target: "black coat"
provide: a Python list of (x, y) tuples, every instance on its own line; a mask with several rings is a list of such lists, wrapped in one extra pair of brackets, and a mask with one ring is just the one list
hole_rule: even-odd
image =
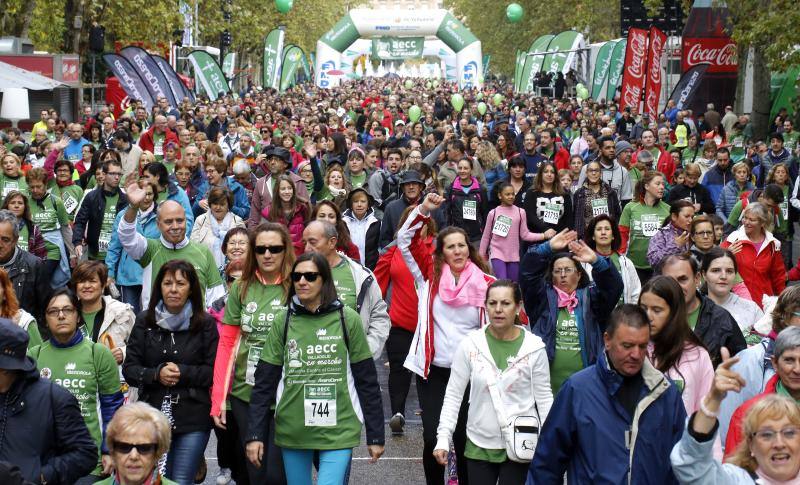
[[(488, 197), (485, 189), (479, 186), (476, 188), (472, 188), (466, 193), (460, 189), (454, 189), (452, 184), (448, 189), (445, 198), (445, 210), (447, 225), (455, 226), (463, 228), (467, 233), (470, 241), (479, 242), (482, 236), (487, 215), (489, 211), (488, 206)], [(476, 220), (464, 219), (463, 214), (465, 203), (467, 200), (475, 202), (476, 208)]]
[(700, 204), (700, 210), (697, 214), (701, 214), (711, 215), (715, 214), (715, 204), (711, 197), (710, 193), (706, 187), (698, 183), (691, 188), (683, 184), (676, 185), (670, 189), (667, 202), (671, 204), (676, 201), (684, 199), (694, 204)]
[(46, 274), (46, 269), (42, 260), (30, 253), (19, 248), (17, 256), (12, 263), (2, 266), (8, 274), (14, 288), (17, 299), (21, 307), (36, 318), (37, 322), (45, 323), (43, 311), (51, 291), (50, 284), (50, 275)]
[(42, 476), (48, 484), (72, 484), (78, 479), (88, 474), (96, 467), (98, 454), (97, 448), (81, 415), (77, 400), (68, 390), (48, 380), (41, 379), (37, 368), (19, 376), (5, 396), (0, 395), (0, 401), (5, 401), (7, 406), (0, 405), (0, 422), (4, 422), (0, 436), (0, 461), (17, 465), (26, 479), (39, 484)]
[(729, 350), (731, 357), (747, 347), (746, 342), (737, 323), (729, 312), (698, 292), (697, 296), (701, 302), (700, 310), (694, 332), (705, 346), (715, 368), (721, 363), (720, 348), (724, 346)]
[[(106, 203), (105, 198), (106, 193), (100, 186), (97, 189), (89, 191), (84, 198), (78, 211), (75, 217), (75, 222), (73, 228), (73, 238), (72, 243), (76, 246), (83, 243), (85, 238), (88, 247), (91, 254), (96, 254), (99, 250), (99, 238), (102, 226)], [(122, 191), (119, 191), (119, 196), (115, 210), (115, 214), (126, 209), (129, 204), (127, 197)]]
[[(590, 221), (585, 219), (585, 207), (587, 203), (587, 191), (591, 190), (584, 186), (578, 189), (573, 196), (573, 200), (574, 226), (578, 234), (579, 239), (584, 239), (586, 229)], [(608, 202), (609, 215), (614, 221), (618, 222), (620, 218), (622, 209), (617, 192), (609, 187), (603, 182), (608, 188), (608, 194), (607, 198)]]
[[(139, 399), (160, 410), (164, 396), (171, 391), (173, 398), (174, 433), (178, 434), (196, 431), (204, 431), (210, 429), (212, 425), (210, 414), (211, 401), (210, 394), (213, 378), (213, 369), (218, 341), (218, 334), (215, 321), (210, 315), (202, 321), (202, 325), (195, 331), (171, 332), (156, 326), (149, 326), (144, 318), (147, 311), (143, 311), (138, 315), (127, 344), (127, 353), (123, 368), (123, 375), (129, 384), (139, 389)], [(158, 381), (158, 374), (167, 362), (174, 362), (180, 368), (180, 380), (173, 388), (167, 388)]]

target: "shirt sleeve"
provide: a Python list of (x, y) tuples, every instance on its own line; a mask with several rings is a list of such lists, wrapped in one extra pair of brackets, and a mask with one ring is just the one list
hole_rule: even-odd
[(150, 252), (149, 250), (147, 239), (136, 231), (136, 222), (128, 223), (123, 216), (118, 225), (118, 233), (120, 242), (125, 250), (132, 259), (139, 261), (142, 266), (146, 266), (149, 262), (149, 258), (145, 258), (145, 254)]
[(226, 301), (225, 311), (223, 319), (223, 324), (239, 326), (241, 318), (241, 303), (239, 293), (240, 285), (239, 280), (232, 285)]
[(349, 340), (349, 346), (348, 350), (351, 362), (359, 362), (371, 358), (372, 356), (362, 324), (360, 315), (348, 307), (344, 309), (345, 321), (347, 328)]
[(285, 344), (283, 340), (283, 335), (286, 318), (288, 310), (281, 310), (276, 315), (273, 324), (267, 337), (266, 343), (260, 355), (260, 360), (265, 361), (266, 363), (278, 366), (283, 366), (284, 356), (284, 350)]

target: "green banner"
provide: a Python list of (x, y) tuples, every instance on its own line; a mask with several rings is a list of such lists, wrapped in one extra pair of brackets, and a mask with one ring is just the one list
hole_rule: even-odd
[(602, 88), (607, 79), (610, 65), (612, 52), (617, 41), (610, 41), (604, 43), (600, 48), (596, 57), (592, 83), (591, 98), (597, 100), (601, 96)]
[(616, 43), (612, 51), (608, 76), (608, 81), (606, 91), (606, 97), (607, 101), (612, 101), (621, 82), (624, 64), (625, 61), (626, 39), (622, 39)]
[(383, 60), (392, 60), (422, 57), (424, 45), (424, 37), (378, 37), (372, 39), (372, 57)]
[(302, 56), (301, 61), (303, 69), (305, 73), (306, 77), (310, 78), (312, 75), (312, 71), (308, 56), (301, 50)]
[(568, 51), (574, 48), (574, 44), (579, 34), (574, 31), (565, 31), (558, 34), (552, 39), (547, 48), (547, 52), (557, 51), (561, 52), (547, 54), (544, 59), (542, 66), (542, 71), (555, 73), (562, 72), (569, 53), (563, 51)]
[(488, 70), (491, 59), (491, 55), (487, 54), (488, 55), (484, 55), (482, 60), (483, 64), (483, 74), (484, 80), (488, 74)]
[(798, 92), (797, 87), (797, 82), (800, 77), (800, 66), (794, 66), (786, 73), (784, 82), (777, 95), (773, 103), (770, 115), (770, 120), (774, 120), (781, 108), (785, 108), (788, 110), (789, 116), (794, 112), (793, 101), (797, 96)]
[(523, 68), (520, 81), (519, 91), (526, 93), (530, 93), (534, 92), (534, 77), (540, 70), (544, 60), (545, 55), (529, 55), (532, 54), (546, 52), (548, 46), (555, 35), (547, 34), (539, 37), (534, 40), (531, 45), (523, 60)]
[(211, 100), (216, 100), (220, 93), (227, 93), (230, 89), (223, 73), (219, 65), (210, 54), (204, 51), (196, 50), (187, 55), (193, 66), (196, 76)]
[(280, 91), (283, 92), (287, 89), (295, 85), (297, 70), (302, 64), (304, 57), (302, 49), (296, 45), (292, 45), (287, 49), (282, 62), (281, 78), (280, 83)]
[(265, 38), (262, 71), (262, 85), (265, 89), (270, 88), (278, 89), (279, 85), (279, 80), (280, 64), (282, 59), (284, 39), (285, 34), (283, 29), (279, 28), (271, 31)]
[(516, 56), (514, 76), (514, 92), (519, 92), (519, 87), (522, 70), (524, 66), (524, 52), (517, 48), (516, 52)]
[(354, 42), (361, 37), (349, 14), (344, 15), (334, 27), (323, 36), (320, 40), (339, 52), (342, 52)]
[(463, 48), (479, 40), (464, 25), (449, 12), (447, 12), (442, 21), (436, 34), (439, 39), (441, 40), (456, 53), (460, 52)]
[(225, 74), (228, 79), (230, 79), (234, 76), (235, 60), (236, 54), (231, 52), (226, 54), (223, 62), (222, 69), (223, 73)]

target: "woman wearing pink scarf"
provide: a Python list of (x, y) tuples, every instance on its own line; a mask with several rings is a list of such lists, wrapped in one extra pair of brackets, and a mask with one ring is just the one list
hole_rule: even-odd
[[(486, 321), (484, 300), (488, 286), (494, 280), (486, 264), (469, 241), (467, 233), (460, 227), (449, 226), (438, 234), (433, 255), (428, 251), (419, 232), (431, 213), (442, 205), (445, 199), (437, 194), (428, 194), (422, 204), (413, 210), (397, 234), (397, 245), (415, 281), (419, 300), (418, 312), (419, 320), (404, 366), (417, 374), (417, 387), (422, 410), (424, 450), (422, 455), (427, 484), (442, 484), (445, 468), (438, 464), (433, 456), (437, 438), (437, 429), (454, 353), (463, 339), (469, 332), (482, 326)], [(453, 437), (457, 458), (460, 485), (469, 485), (464, 456), (466, 441), (465, 431), (468, 403), (466, 398), (461, 408)]]
[[(564, 229), (546, 243), (530, 248), (522, 259), (520, 281), (525, 309), (532, 323), (531, 331), (542, 338), (545, 343), (550, 364), (551, 382), (554, 396), (568, 377), (593, 363), (603, 348), (602, 336), (608, 317), (619, 300), (623, 290), (623, 282), (619, 273), (608, 257), (600, 256), (583, 242), (578, 240), (576, 231)], [(592, 282), (580, 263), (592, 264)]]

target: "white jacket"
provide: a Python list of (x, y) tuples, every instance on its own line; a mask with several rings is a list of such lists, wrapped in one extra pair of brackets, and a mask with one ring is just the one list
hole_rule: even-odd
[(507, 417), (539, 415), (540, 423), (544, 423), (554, 400), (550, 383), (550, 371), (544, 343), (541, 338), (523, 329), (524, 340), (517, 356), (504, 371), (500, 372), (490, 352), (485, 334), (488, 329), (488, 325), (473, 332), (462, 341), (454, 358), (441, 412), (435, 449), (449, 450), (465, 390), (470, 385), (467, 437), (476, 445), (485, 449), (505, 449), (505, 444), (488, 387), (489, 381), (496, 380)]
[[(641, 284), (635, 267), (629, 258), (619, 254), (620, 272), (624, 284), (623, 297), (624, 303), (638, 305), (638, 302), (641, 290)], [(588, 263), (581, 263), (584, 269), (589, 276), (590, 282), (592, 279), (592, 265)]]
[[(214, 235), (210, 218), (213, 217), (210, 212), (206, 212), (197, 217), (192, 228), (191, 234), (189, 239), (194, 242), (205, 245), (207, 247), (214, 253), (214, 245), (216, 238)], [(229, 230), (238, 227), (246, 228), (245, 221), (240, 217), (231, 212), (233, 219)]]
[(98, 333), (100, 342), (106, 345), (104, 338), (107, 335), (113, 341), (114, 347), (122, 350), (124, 359), (126, 352), (126, 347), (128, 339), (135, 322), (136, 316), (130, 304), (121, 302), (105, 294), (103, 298), (105, 308), (101, 325)]

